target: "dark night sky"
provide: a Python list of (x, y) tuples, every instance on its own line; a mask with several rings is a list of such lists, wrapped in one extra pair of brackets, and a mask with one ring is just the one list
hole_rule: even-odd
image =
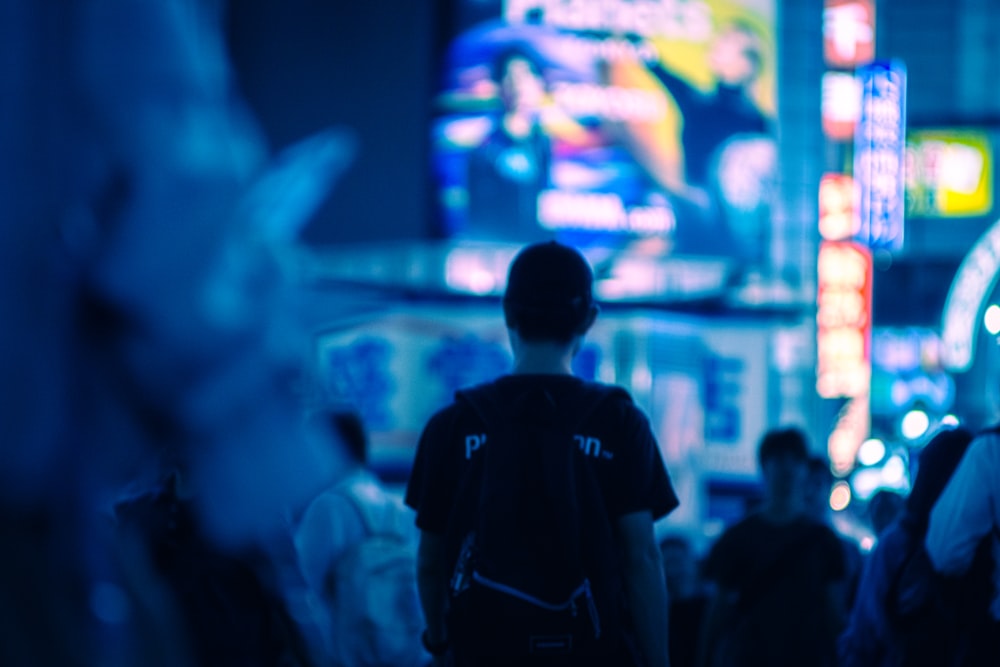
[(240, 0), (230, 3), (227, 21), (229, 47), (240, 87), (275, 151), (331, 125), (350, 126), (356, 133), (360, 146), (355, 160), (304, 232), (306, 242), (317, 246), (366, 241), (419, 239), (434, 236), (432, 188), (428, 167), (428, 113), (442, 18), (449, 15), (440, 0), (381, 0), (346, 2), (339, 0)]

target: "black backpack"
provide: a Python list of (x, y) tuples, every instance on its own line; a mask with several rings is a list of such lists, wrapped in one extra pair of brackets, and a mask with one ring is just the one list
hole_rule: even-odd
[(595, 383), (581, 383), (582, 391), (560, 396), (561, 405), (545, 390), (528, 390), (511, 407), (500, 403), (495, 386), (485, 385), (457, 393), (457, 399), (474, 409), (485, 425), (488, 439), (461, 484), (449, 534), (456, 563), (450, 587), (449, 624), (450, 638), (457, 652), (527, 663), (531, 659), (579, 661), (581, 655), (596, 659), (614, 654), (623, 644), (623, 591), (611, 525), (592, 464), (601, 456), (600, 444), (580, 434), (579, 427), (611, 396), (631, 400), (623, 389)]

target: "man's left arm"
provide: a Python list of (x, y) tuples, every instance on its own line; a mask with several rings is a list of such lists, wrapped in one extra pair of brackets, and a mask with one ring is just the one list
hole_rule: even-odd
[(668, 667), (669, 662), (667, 630), (668, 626), (668, 600), (659, 548), (655, 540), (651, 514), (647, 510), (619, 517), (617, 527), (622, 544), (625, 591), (631, 611), (638, 643), (648, 666)]
[(946, 575), (960, 574), (969, 569), (979, 543), (993, 528), (992, 504), (998, 478), (997, 461), (994, 451), (999, 444), (994, 436), (977, 438), (969, 448), (932, 510), (925, 543), (928, 554), (936, 570)]

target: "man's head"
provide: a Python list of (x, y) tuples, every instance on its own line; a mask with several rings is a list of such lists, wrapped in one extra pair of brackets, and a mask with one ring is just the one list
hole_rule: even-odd
[(929, 441), (919, 453), (917, 473), (905, 505), (907, 515), (919, 525), (926, 525), (931, 510), (964, 456), (974, 437), (974, 433), (967, 429), (959, 428), (941, 430)]
[(360, 465), (365, 466), (368, 462), (368, 439), (367, 432), (362, 419), (354, 410), (340, 406), (334, 407), (324, 407), (316, 409), (309, 414), (306, 421), (307, 430), (325, 439), (331, 439), (346, 450), (350, 459)]
[(808, 449), (806, 435), (798, 428), (791, 427), (769, 430), (762, 439), (758, 451), (758, 458), (769, 499), (787, 501), (802, 493), (808, 469)]
[(524, 341), (569, 344), (577, 337), (585, 334), (596, 317), (598, 310), (593, 298), (593, 273), (587, 261), (580, 252), (569, 246), (552, 241), (527, 246), (518, 253), (510, 267), (503, 304), (506, 326)]

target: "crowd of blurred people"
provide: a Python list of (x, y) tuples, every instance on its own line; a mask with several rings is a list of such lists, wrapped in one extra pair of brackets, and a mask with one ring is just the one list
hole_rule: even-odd
[[(939, 431), (920, 450), (916, 475), (909, 495), (886, 491), (869, 499), (869, 521), (877, 540), (872, 551), (864, 554), (853, 540), (837, 534), (828, 524), (832, 476), (824, 459), (808, 455), (804, 435), (793, 429), (770, 430), (762, 439), (759, 458), (766, 494), (762, 505), (725, 531), (710, 547), (704, 558), (697, 558), (687, 537), (674, 534), (661, 542), (671, 599), (671, 665), (824, 665), (848, 667), (906, 665), (994, 665), (1000, 658), (997, 617), (992, 611), (995, 597), (993, 552), (996, 524), (987, 511), (998, 492), (996, 479), (983, 475), (983, 466), (965, 455), (973, 441), (983, 453), (996, 443), (993, 429), (977, 434), (958, 428)], [(954, 529), (966, 531), (963, 538), (936, 538), (928, 532), (929, 523), (941, 534)], [(968, 495), (981, 495), (979, 515), (962, 505)], [(975, 484), (953, 477), (958, 469), (980, 477)], [(962, 553), (950, 565), (941, 552)], [(938, 502), (943, 493), (963, 508)]]

